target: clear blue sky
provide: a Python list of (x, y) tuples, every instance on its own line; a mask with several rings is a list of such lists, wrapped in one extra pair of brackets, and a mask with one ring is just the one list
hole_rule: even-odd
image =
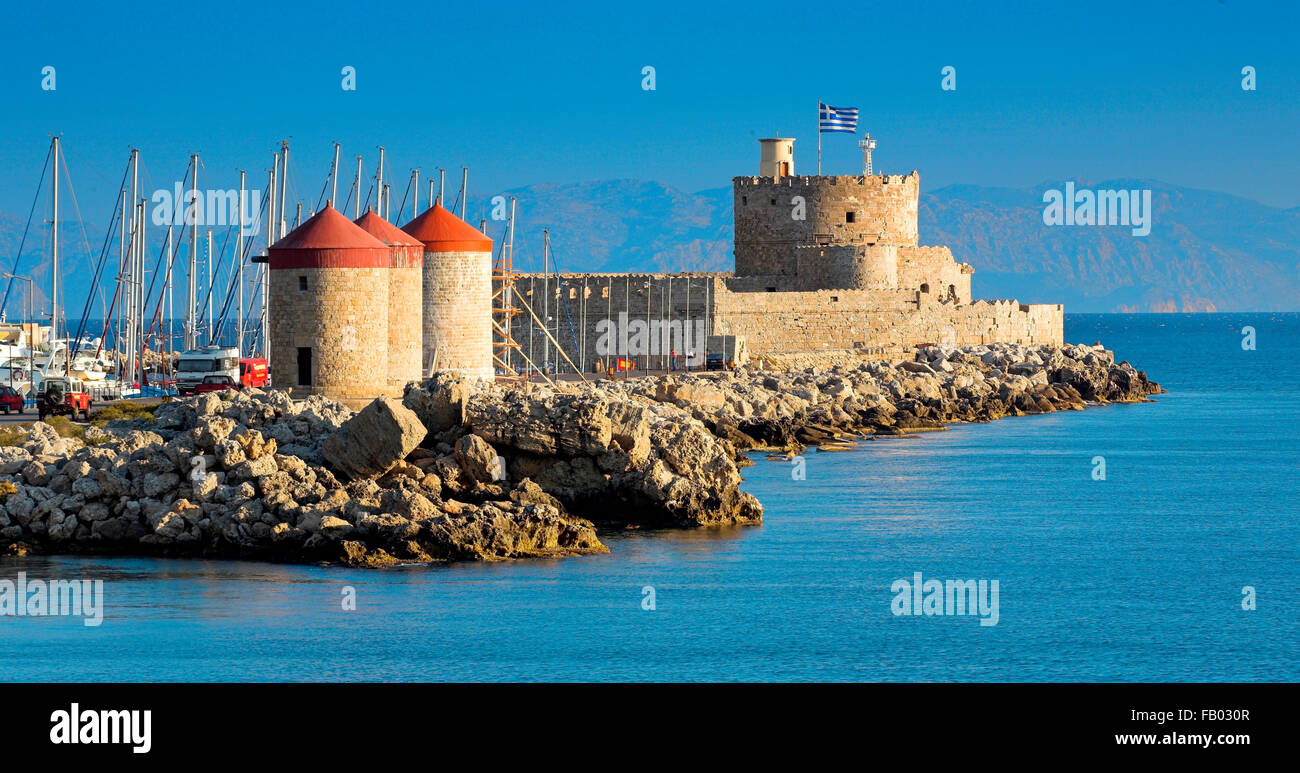
[[(626, 177), (654, 179), (689, 190), (726, 186), (732, 176), (757, 170), (757, 137), (778, 133), (798, 137), (796, 164), (805, 172), (815, 168), (815, 100), (861, 107), (863, 125), (878, 138), (877, 168), (891, 173), (919, 169), (926, 191), (951, 183), (1026, 186), (1058, 179), (1148, 178), (1240, 194), (1277, 206), (1300, 206), (1300, 14), (1293, 4), (1206, 0), (1151, 3), (699, 3), (574, 4), (500, 1), (482, 4), (280, 3), (98, 4), (81, 8), (25, 2), (7, 4), (0, 58), (0, 167), (7, 171), (0, 211), (26, 216), (50, 132), (61, 132), (83, 214), (105, 224), (130, 146), (141, 148), (152, 189), (181, 178), (190, 152), (203, 154), (202, 187), (234, 187), (240, 166), (259, 187), (280, 138), (292, 138), (294, 198), (316, 201), (337, 139), (350, 168), (360, 152), (371, 175), (378, 145), (386, 146), (397, 197), (410, 168), (471, 166), (471, 192), (479, 195), (526, 184)], [(827, 135), (826, 170), (849, 173), (859, 165), (855, 137)], [(1241, 90), (1241, 67), (1258, 68), (1258, 91)], [(957, 91), (940, 90), (942, 66), (957, 67)], [(41, 91), (41, 67), (57, 67), (57, 91)], [(339, 88), (345, 64), (358, 69), (356, 92)], [(642, 66), (657, 68), (657, 91), (641, 90)]]

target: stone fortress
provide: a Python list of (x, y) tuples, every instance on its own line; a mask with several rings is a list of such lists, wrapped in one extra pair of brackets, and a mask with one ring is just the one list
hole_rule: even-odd
[[(1064, 308), (1058, 304), (1020, 304), (1014, 300), (974, 301), (971, 288), (972, 267), (956, 261), (948, 247), (920, 245), (918, 230), (919, 175), (794, 175), (793, 138), (762, 139), (759, 175), (733, 178), (735, 273), (658, 274), (525, 274), (516, 279), (516, 290), (540, 317), (544, 306), (550, 311), (547, 337), (528, 314), (516, 316), (511, 330), (521, 349), (540, 365), (552, 338), (559, 342), (571, 359), (589, 371), (598, 356), (601, 320), (669, 320), (694, 330), (702, 320), (708, 336), (735, 336), (751, 358), (773, 358), (851, 350), (888, 357), (902, 356), (904, 349), (923, 343), (966, 345), (986, 343), (1062, 344)], [(649, 352), (631, 351), (636, 345), (622, 347), (638, 368), (665, 369), (670, 350), (653, 340)], [(548, 361), (564, 364), (553, 352)]]
[(956, 261), (948, 247), (920, 245), (918, 230), (919, 175), (795, 175), (792, 138), (762, 139), (759, 175), (734, 178), (735, 273), (617, 273), (517, 274), (494, 272), (492, 240), (437, 203), (400, 229), (369, 212), (354, 223), (328, 205), (268, 249), (270, 369), (274, 384), (301, 397), (316, 393), (357, 405), (384, 393), (393, 396), (434, 369), (454, 370), (482, 380), (532, 367), (605, 374), (621, 358), (635, 371), (668, 370), (671, 353), (697, 355), (691, 365), (702, 366), (709, 348), (740, 364), (753, 357), (779, 366), (805, 356), (854, 353), (900, 360), (910, 348), (923, 344), (968, 345), (986, 343), (1063, 344), (1063, 306), (972, 299), (970, 266)]

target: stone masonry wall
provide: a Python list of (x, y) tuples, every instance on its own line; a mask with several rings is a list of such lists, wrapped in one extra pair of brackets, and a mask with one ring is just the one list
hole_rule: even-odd
[(972, 303), (971, 284), (972, 269), (968, 264), (956, 263), (949, 247), (933, 246), (913, 246), (898, 248), (898, 288), (916, 290), (944, 299), (955, 296), (960, 303)]
[[(270, 270), (269, 312), (271, 373), (275, 387), (290, 390), (297, 398), (318, 394), (354, 404), (387, 393), (388, 331), (388, 268), (287, 268)], [(299, 347), (310, 348), (313, 370), (310, 387), (299, 385), (298, 352)], [(306, 278), (306, 290), (301, 289), (300, 278)]]
[(388, 365), (387, 378), (390, 395), (401, 395), (406, 382), (422, 379), (422, 268), (418, 266), (389, 267), (388, 317)]
[[(778, 178), (738, 177), (733, 180), (736, 276), (769, 276), (792, 275), (797, 271), (794, 248), (803, 245), (865, 245), (869, 244), (916, 245), (919, 189), (919, 175), (915, 171), (908, 175), (839, 176), (795, 176)], [(803, 196), (803, 219), (798, 218), (795, 196)]]
[(764, 293), (727, 291), (725, 281), (714, 295), (713, 333), (744, 335), (751, 355), (815, 352), (849, 348), (868, 349), (892, 349), (924, 343), (963, 345), (998, 342), (1029, 344), (1061, 344), (1063, 340), (1063, 307), (1059, 305), (1021, 305), (1014, 301), (979, 301), (973, 304), (944, 303), (925, 295), (917, 302), (917, 293), (900, 290), (891, 292), (836, 290)]
[(797, 269), (795, 286), (800, 290), (811, 291), (822, 289), (853, 289), (892, 290), (898, 287), (898, 257), (900, 248), (893, 245), (877, 244), (878, 245), (802, 246), (794, 248)]
[[(902, 289), (890, 291), (836, 290), (801, 291), (790, 288), (794, 277), (783, 278), (781, 289), (767, 291), (768, 277), (736, 277), (714, 274), (581, 274), (523, 275), (515, 284), (517, 294), (532, 307), (538, 318), (549, 316), (548, 329), (569, 356), (589, 374), (608, 361), (597, 349), (603, 319), (622, 325), (640, 321), (691, 323), (681, 328), (684, 341), (689, 328), (693, 340), (701, 323), (705, 334), (744, 335), (751, 355), (815, 352), (853, 348), (887, 351), (926, 342), (960, 345), (995, 342), (1062, 344), (1063, 312), (1061, 305), (1022, 305), (1012, 301), (981, 301), (974, 304), (945, 303), (937, 295)], [(520, 350), (540, 366), (549, 361), (565, 373), (571, 369), (548, 343), (538, 324), (525, 312), (513, 317), (512, 332)], [(635, 373), (667, 369), (669, 347), (661, 346), (653, 353), (632, 353)], [(525, 367), (521, 357), (515, 357), (516, 370)], [(585, 313), (581, 299), (587, 297)]]
[(423, 276), (422, 367), (427, 370), (437, 352), (437, 368), (457, 370), (473, 378), (491, 379), (494, 375), (492, 341), (492, 258), (489, 252), (427, 252), (424, 256)]

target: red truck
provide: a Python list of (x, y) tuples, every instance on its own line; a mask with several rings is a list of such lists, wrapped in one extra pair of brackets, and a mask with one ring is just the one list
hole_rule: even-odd
[(239, 361), (240, 387), (264, 388), (270, 384), (268, 364), (265, 358), (241, 358)]
[(201, 382), (193, 385), (192, 390), (195, 394), (230, 389), (239, 390), (250, 387), (257, 388), (265, 387), (269, 382), (266, 360), (258, 358), (244, 358), (239, 360), (239, 383), (234, 382), (228, 375), (206, 375)]

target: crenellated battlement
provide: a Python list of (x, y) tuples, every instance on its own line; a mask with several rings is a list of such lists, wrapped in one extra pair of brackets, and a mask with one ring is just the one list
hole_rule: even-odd
[[(876, 248), (914, 246), (918, 243), (917, 222), (919, 195), (919, 172), (902, 175), (848, 175), (757, 177), (737, 177), (733, 179), (736, 275), (792, 276), (813, 271), (798, 283), (809, 290), (831, 280), (840, 288), (845, 281), (862, 280), (861, 288), (892, 289), (896, 286), (893, 254)], [(834, 250), (828, 262), (822, 255), (796, 251), (808, 247)]]
[(908, 174), (856, 175), (793, 175), (777, 177), (747, 176), (738, 176), (733, 178), (733, 184), (737, 187), (757, 187), (772, 186), (797, 187), (831, 185), (841, 185), (876, 186), (891, 185), (919, 185), (919, 172), (914, 170)]

